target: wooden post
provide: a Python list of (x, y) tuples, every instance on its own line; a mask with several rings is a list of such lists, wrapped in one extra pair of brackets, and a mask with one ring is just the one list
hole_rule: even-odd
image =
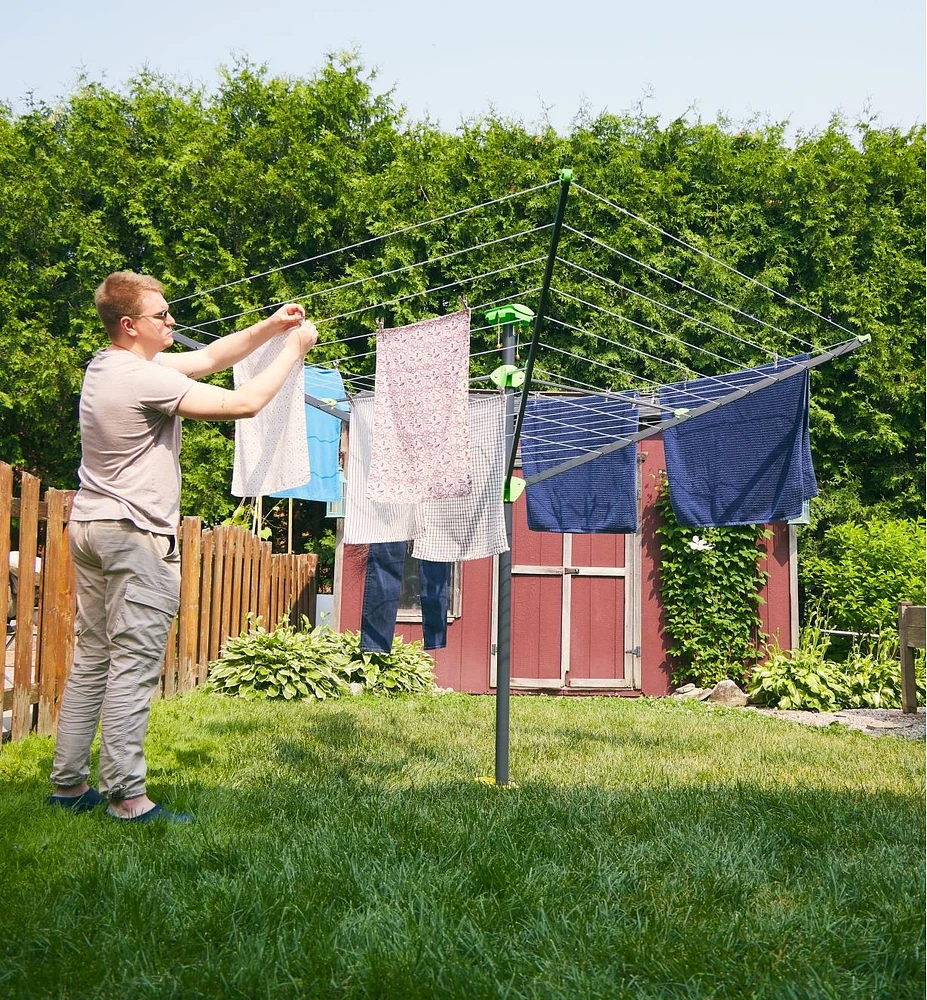
[(206, 530), (201, 537), (202, 565), (200, 600), (199, 644), (197, 653), (196, 676), (198, 684), (204, 683), (207, 679), (211, 633), (213, 564), (214, 534), (212, 530)]
[(272, 631), (271, 616), (272, 599), (271, 589), (272, 542), (268, 541), (262, 542), (261, 557), (260, 596), (261, 594), (260, 614), (264, 628), (268, 631)]
[(14, 741), (27, 735), (31, 727), (33, 649), (33, 620), (35, 604), (35, 589), (40, 480), (24, 471), (21, 483), (18, 586), (16, 612), (16, 639), (14, 657), (14, 680), (11, 735)]
[(67, 541), (65, 533), (65, 503), (68, 495), (54, 488), (46, 491), (47, 516), (45, 553), (43, 563), (42, 611), (41, 618), (39, 659), (39, 697), (38, 734), (54, 733), (60, 692), (58, 688), (59, 667), (58, 660), (61, 653), (58, 642), (61, 630), (60, 617), (67, 614), (67, 582), (63, 576), (66, 569), (64, 549)]
[(200, 611), (199, 598), (200, 594), (201, 518), (188, 516), (183, 518), (180, 532), (181, 572), (178, 636), (178, 689), (182, 692), (192, 689), (195, 683)]
[[(3, 603), (6, 624), (10, 598), (9, 579), (10, 527), (12, 504), (13, 474), (12, 467), (5, 463), (0, 463), (0, 599)], [(0, 714), (5, 703), (4, 695), (6, 668), (5, 663), (0, 669)], [(0, 749), (2, 749), (2, 740), (0, 740)]]
[(228, 526), (222, 525), (215, 528), (215, 549), (213, 573), (213, 591), (209, 649), (209, 660), (218, 658), (221, 649), (224, 644), (226, 633), (222, 632), (226, 621), (227, 559), (229, 532)]
[(66, 491), (65, 498), (61, 558), (61, 583), (57, 638), (55, 727), (65, 686), (73, 662), (75, 641), (76, 603), (75, 578), (69, 543), (69, 518), (72, 501), (77, 491)]
[(917, 713), (917, 696), (915, 678), (913, 648), (927, 648), (927, 608), (920, 606), (914, 606), (909, 602), (899, 602), (899, 634), (902, 695), (902, 712), (907, 713)]
[(230, 595), (231, 608), (230, 625), (226, 635), (231, 638), (240, 635), (241, 629), (241, 601), (242, 579), (243, 538), (247, 533), (241, 528), (232, 526), (232, 563)]

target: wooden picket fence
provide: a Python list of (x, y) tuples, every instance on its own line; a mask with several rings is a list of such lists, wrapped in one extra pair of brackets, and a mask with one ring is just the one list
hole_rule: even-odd
[[(21, 472), (19, 497), (14, 496), (14, 469), (0, 461), (0, 594), (5, 602), (10, 589), (10, 549), (18, 551), (18, 575), (15, 600), (9, 602), (4, 670), (0, 671), (0, 701), (4, 715), (4, 739), (19, 740), (31, 732), (54, 733), (61, 697), (73, 658), (76, 615), (73, 574), (67, 538), (69, 513), (73, 492), (48, 488), (42, 500), (40, 479)], [(204, 529), (198, 517), (184, 517), (180, 526), (181, 582), (180, 606), (167, 644), (160, 693), (165, 697), (191, 689), (206, 680), (208, 663), (219, 655), (227, 639), (253, 627), (257, 619), (269, 630), (286, 621), (299, 625), (304, 615), (314, 622), (316, 606), (317, 554), (292, 555), (272, 553), (270, 541), (262, 541), (245, 528), (227, 525)]]

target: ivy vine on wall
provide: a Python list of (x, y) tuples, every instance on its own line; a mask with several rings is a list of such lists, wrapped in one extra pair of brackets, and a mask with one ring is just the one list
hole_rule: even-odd
[(757, 610), (763, 601), (760, 591), (769, 576), (760, 564), (767, 557), (758, 544), (772, 532), (755, 525), (715, 528), (692, 528), (679, 525), (670, 503), (668, 482), (664, 477), (656, 505), (664, 523), (657, 529), (661, 548), (660, 589), (667, 628), (672, 640), (670, 651), (676, 663), (672, 678), (674, 684), (691, 681), (701, 686), (710, 686), (727, 677), (742, 684), (750, 667), (761, 655), (766, 636)]

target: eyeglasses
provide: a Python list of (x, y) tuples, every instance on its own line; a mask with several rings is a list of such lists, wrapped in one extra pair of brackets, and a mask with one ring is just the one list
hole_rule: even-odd
[(147, 318), (156, 319), (162, 322), (166, 322), (167, 317), (171, 314), (169, 309), (165, 309), (157, 313), (146, 315), (133, 315), (132, 318)]

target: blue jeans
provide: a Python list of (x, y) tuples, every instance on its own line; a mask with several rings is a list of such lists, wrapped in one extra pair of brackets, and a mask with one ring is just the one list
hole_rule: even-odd
[[(387, 653), (391, 650), (401, 594), (403, 573), (407, 549), (407, 542), (370, 543), (367, 558), (361, 629), (361, 647), (362, 651)], [(419, 560), (419, 575), (424, 643), (426, 650), (446, 647), (448, 586), (450, 563)]]

